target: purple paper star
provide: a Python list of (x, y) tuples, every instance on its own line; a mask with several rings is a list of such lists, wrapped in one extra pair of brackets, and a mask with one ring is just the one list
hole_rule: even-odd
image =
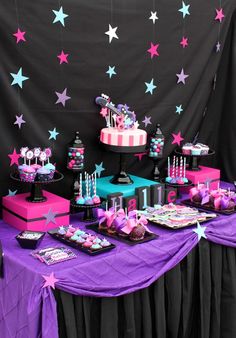
[(50, 208), (47, 214), (43, 214), (43, 215), (46, 219), (46, 225), (50, 223), (51, 222), (55, 224), (57, 224), (55, 218), (55, 217), (57, 213), (58, 212), (53, 212), (51, 208)]
[(178, 76), (177, 84), (181, 83), (185, 84), (185, 79), (190, 76), (184, 73), (184, 71), (183, 67), (180, 74), (176, 74), (177, 78)]
[(45, 281), (43, 287), (44, 288), (48, 286), (53, 287), (51, 288), (55, 289), (55, 284), (58, 280), (59, 282), (59, 280), (55, 278), (53, 271), (49, 276), (42, 275), (42, 277), (43, 277)]
[(145, 118), (142, 122), (146, 125), (145, 126), (146, 129), (147, 125), (151, 124), (150, 125), (153, 123), (149, 120), (151, 120), (151, 117), (149, 117), (145, 116)]
[(221, 45), (219, 41), (218, 41), (216, 45), (216, 52), (220, 52)]
[(22, 114), (19, 116), (16, 115), (16, 122), (15, 120), (14, 125), (18, 125), (19, 129), (21, 129), (21, 124), (27, 123), (23, 120), (23, 114)]
[(58, 97), (58, 99), (55, 104), (61, 103), (65, 108), (65, 102), (70, 99), (72, 98), (68, 96), (67, 95), (67, 89), (66, 87), (62, 93), (56, 92), (55, 92)]

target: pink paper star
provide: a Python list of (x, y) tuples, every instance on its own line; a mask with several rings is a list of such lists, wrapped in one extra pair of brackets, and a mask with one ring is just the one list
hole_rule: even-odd
[(43, 288), (48, 287), (46, 286), (51, 286), (54, 290), (55, 288), (55, 284), (58, 280), (59, 282), (59, 280), (55, 278), (53, 271), (49, 276), (42, 275), (42, 276), (45, 280), (45, 282), (43, 286)]
[(151, 41), (151, 45), (150, 49), (147, 50), (147, 53), (148, 51), (151, 55), (151, 59), (155, 56), (159, 56), (159, 54), (157, 50), (157, 49), (159, 46), (159, 44), (154, 45)]
[(184, 48), (188, 46), (188, 38), (182, 37), (182, 39), (180, 43), (182, 46)]
[(60, 55), (56, 55), (58, 56), (56, 57), (60, 59), (60, 64), (64, 63), (68, 63), (67, 56), (68, 58), (69, 54), (65, 54), (63, 50), (62, 50)]
[(215, 18), (215, 20), (219, 20), (220, 24), (225, 16), (223, 12), (223, 10), (221, 7), (219, 10), (215, 9), (217, 14)]
[(146, 152), (142, 152), (144, 153), (138, 153), (133, 155), (136, 157), (138, 157), (138, 160), (141, 161), (143, 156), (147, 155), (146, 154)]
[(181, 133), (179, 130), (178, 134), (176, 134), (172, 133), (173, 138), (174, 138), (172, 142), (172, 144), (178, 144), (179, 147), (181, 142), (181, 141), (185, 139), (183, 137), (182, 139)]
[(100, 112), (100, 113), (103, 117), (107, 116), (108, 112), (108, 109), (103, 107)]
[(16, 38), (16, 41), (17, 45), (20, 41), (26, 41), (24, 36), (26, 32), (20, 31), (19, 27), (17, 32), (13, 34)]
[(14, 147), (14, 150), (12, 154), (8, 154), (8, 157), (11, 159), (10, 166), (15, 165), (13, 164), (19, 165), (18, 161), (21, 156), (21, 155), (16, 153), (16, 149)]

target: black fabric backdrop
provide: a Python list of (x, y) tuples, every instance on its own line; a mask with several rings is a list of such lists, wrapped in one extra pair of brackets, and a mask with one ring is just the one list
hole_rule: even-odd
[(168, 272), (149, 287), (134, 293), (114, 298), (98, 298), (74, 296), (59, 290), (55, 291), (58, 307), (59, 334), (61, 338), (75, 338), (79, 337), (96, 338), (104, 338), (108, 337), (117, 338), (230, 338), (236, 337), (236, 324), (235, 320), (236, 306), (236, 249), (214, 244), (202, 239), (199, 243), (184, 260), (173, 269)]
[[(78, 1), (74, 0), (60, 1), (7, 0), (0, 3), (0, 48), (1, 52), (0, 75), (0, 142), (1, 146), (0, 179), (1, 186), (0, 195), (7, 195), (8, 189), (22, 191), (22, 187), (9, 180), (10, 160), (7, 155), (13, 152), (14, 146), (18, 152), (21, 146), (52, 146), (59, 171), (66, 173), (64, 184), (51, 185), (50, 189), (67, 196), (70, 188), (70, 175), (65, 168), (66, 145), (72, 138), (75, 130), (79, 130), (86, 147), (86, 169), (91, 172), (95, 169), (95, 163), (103, 163), (105, 168), (104, 175), (113, 173), (117, 168), (117, 155), (105, 153), (98, 145), (99, 130), (105, 125), (94, 102), (95, 97), (102, 92), (109, 94), (115, 103), (126, 103), (135, 110), (143, 128), (143, 116), (151, 116), (152, 126), (147, 126), (147, 131), (152, 131), (156, 122), (160, 122), (166, 138), (165, 156), (169, 155), (174, 149), (171, 133), (180, 131), (186, 141), (192, 140), (200, 129), (201, 141), (207, 141), (217, 152), (216, 158), (208, 163), (223, 168), (224, 179), (235, 179), (234, 138), (235, 119), (234, 115), (235, 101), (234, 94), (235, 42), (234, 23), (228, 36), (227, 50), (216, 54), (215, 47), (218, 39), (223, 47), (230, 25), (232, 15), (236, 4), (236, 0), (223, 0), (222, 5), (226, 17), (221, 24), (215, 20), (215, 9), (220, 7), (219, 1), (189, 0), (191, 14), (184, 19), (178, 10), (182, 5), (181, 1), (173, 0), (143, 1), (127, 0)], [(129, 161), (129, 172), (148, 177), (152, 167), (151, 161), (145, 156), (140, 162), (131, 154)], [(23, 83), (23, 89), (11, 85), (12, 79), (10, 73), (17, 73), (20, 67), (29, 79)], [(65, 21), (65, 28), (59, 23), (51, 24), (55, 17), (52, 10), (59, 10), (60, 5), (69, 16)], [(64, 88), (68, 88), (68, 94), (71, 98), (64, 107), (55, 104), (57, 98), (54, 91), (62, 92)], [(110, 45), (105, 34), (109, 24), (118, 28), (117, 33), (120, 39), (114, 39)], [(213, 81), (223, 53), (224, 61), (208, 110), (205, 109), (212, 94)], [(183, 67), (189, 76), (185, 86), (176, 84), (176, 75)], [(150, 42), (159, 43), (159, 57), (151, 59), (147, 51), (150, 46)], [(14, 34), (18, 27), (26, 33), (25, 37), (27, 41), (16, 44)], [(157, 88), (152, 95), (145, 93), (145, 82), (150, 82), (153, 77)], [(68, 63), (60, 65), (57, 56), (62, 50), (69, 54)], [(20, 130), (14, 123), (15, 116), (23, 114), (25, 122)], [(115, 65), (117, 74), (110, 79), (106, 73), (109, 65)], [(50, 140), (48, 131), (56, 127), (59, 134), (56, 141)], [(183, 49), (179, 44), (183, 35), (189, 37), (189, 46)], [(154, 25), (149, 18), (151, 10), (157, 12), (159, 18)], [(175, 114), (175, 107), (182, 103), (184, 110), (181, 115)]]

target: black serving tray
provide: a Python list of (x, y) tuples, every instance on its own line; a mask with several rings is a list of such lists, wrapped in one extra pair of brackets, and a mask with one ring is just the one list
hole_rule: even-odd
[[(108, 247), (104, 247), (100, 249), (94, 250), (89, 249), (91, 248), (85, 248), (73, 241), (71, 241), (65, 237), (61, 235), (57, 232), (59, 228), (58, 228), (48, 231), (48, 234), (52, 236), (55, 239), (65, 244), (81, 251), (92, 256), (94, 256), (111, 250), (115, 248), (116, 247), (112, 242), (111, 245)], [(66, 229), (67, 229), (67, 227), (63, 227)]]
[(196, 207), (196, 208), (208, 211), (211, 211), (215, 213), (226, 215), (231, 215), (235, 213), (236, 213), (236, 208), (233, 210), (219, 210), (215, 209), (209, 205), (207, 204), (202, 205), (201, 203), (197, 203), (193, 202), (189, 199), (187, 199), (180, 202), (182, 203), (189, 206)]
[[(31, 249), (35, 249), (37, 248), (39, 244), (42, 240), (45, 234), (45, 232), (37, 231), (24, 230), (15, 237), (18, 242), (22, 248)], [(32, 239), (22, 238), (19, 236), (23, 234), (24, 233), (35, 233), (40, 234), (40, 237), (37, 239)]]
[(145, 233), (145, 237), (141, 240), (137, 241), (133, 241), (128, 238), (119, 236), (117, 233), (111, 234), (106, 231), (107, 230), (99, 229), (98, 227), (98, 223), (96, 223), (94, 224), (88, 225), (87, 228), (92, 230), (98, 233), (104, 235), (102, 236), (107, 236), (115, 239), (116, 240), (120, 241), (129, 245), (134, 245), (144, 243), (158, 238), (159, 236), (153, 233), (149, 233), (147, 232)]

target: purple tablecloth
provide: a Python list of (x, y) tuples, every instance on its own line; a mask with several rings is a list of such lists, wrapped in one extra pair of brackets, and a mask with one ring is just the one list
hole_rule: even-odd
[[(141, 245), (129, 246), (119, 241), (111, 240), (117, 247), (112, 251), (92, 257), (73, 249), (78, 255), (76, 259), (51, 266), (47, 266), (30, 256), (31, 250), (21, 249), (14, 237), (19, 232), (1, 221), (0, 226), (0, 238), (2, 242), (4, 251), (4, 279), (0, 280), (0, 331), (4, 338), (34, 338), (38, 337), (49, 338), (58, 338), (56, 303), (50, 287), (42, 288), (45, 281), (42, 275), (50, 275), (51, 271), (59, 281), (55, 283), (57, 288), (76, 295), (103, 297), (114, 297), (135, 291), (148, 286), (181, 261), (198, 243), (198, 235), (193, 231), (194, 227), (174, 231), (155, 226), (150, 226), (151, 230), (160, 236), (159, 238)], [(207, 239), (215, 243), (236, 247), (236, 214), (229, 216), (220, 216), (216, 219), (205, 224)], [(43, 248), (59, 244), (47, 234), (39, 246)], [(71, 217), (71, 223), (82, 227), (86, 224), (79, 221), (77, 214)]]

